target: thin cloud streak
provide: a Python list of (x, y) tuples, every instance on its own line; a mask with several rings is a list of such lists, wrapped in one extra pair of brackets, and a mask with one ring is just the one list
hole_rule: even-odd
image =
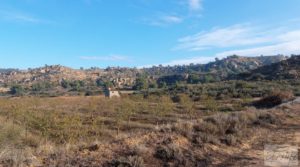
[(128, 61), (128, 57), (120, 55), (111, 55), (109, 56), (81, 56), (80, 59), (85, 60), (91, 60), (106, 61)]
[(272, 37), (269, 33), (263, 32), (263, 33), (256, 28), (250, 26), (246, 24), (238, 24), (229, 27), (221, 28), (214, 28), (207, 32), (202, 32), (189, 36), (183, 37), (178, 40), (179, 44), (175, 48), (175, 50), (181, 50), (196, 51), (209, 49), (214, 48), (221, 48), (232, 47), (243, 46), (266, 43), (271, 41)]
[(175, 3), (178, 5), (184, 5), (184, 8), (190, 12), (184, 13), (179, 13), (171, 10), (167, 12), (162, 12), (164, 11), (156, 12), (159, 14), (157, 14), (152, 17), (145, 17), (142, 19), (142, 22), (148, 25), (153, 26), (163, 27), (171, 25), (179, 24), (183, 22), (188, 19), (195, 17), (199, 18), (199, 16), (201, 16), (199, 12), (200, 11), (203, 9), (202, 0), (184, 0), (183, 3)]
[[(194, 63), (198, 63), (200, 64), (207, 63), (214, 60), (216, 58), (224, 58), (228, 56), (236, 54), (237, 55), (250, 57), (263, 55), (267, 56), (272, 55), (282, 54), (283, 55), (300, 54), (300, 29), (288, 30), (282, 27), (275, 29), (269, 29), (267, 34), (267, 31), (263, 29), (260, 30), (264, 33), (258, 33), (257, 28), (245, 25), (236, 25), (225, 28), (217, 28), (209, 32), (205, 33), (201, 33), (183, 38), (179, 40), (180, 44), (177, 48), (193, 51), (206, 50), (218, 48), (228, 48), (228, 51), (219, 52), (212, 56), (200, 56), (191, 58), (174, 60), (164, 64), (167, 65), (178, 65)], [(241, 50), (241, 45), (243, 47)]]
[(162, 15), (152, 18), (144, 18), (143, 21), (144, 23), (149, 25), (154, 26), (162, 27), (171, 25), (175, 24), (179, 24), (179, 23), (183, 22), (183, 18), (180, 17), (175, 15)]
[(282, 54), (280, 55), (285, 55), (300, 54), (300, 47), (299, 49), (300, 44), (300, 40), (295, 40), (297, 41), (285, 42), (277, 44), (264, 46), (260, 47), (256, 47), (248, 49), (234, 50), (217, 53), (216, 55), (212, 56), (202, 56), (184, 59), (174, 60), (167, 63), (162, 64), (165, 65), (187, 65), (192, 63), (197, 64), (203, 64), (208, 63), (214, 61), (216, 57), (217, 58), (221, 59), (231, 55), (237, 55), (251, 57), (259, 56), (261, 55), (268, 56)]
[(0, 20), (4, 21), (15, 22), (23, 23), (40, 24), (50, 24), (54, 23), (54, 22), (47, 20), (39, 18), (36, 17), (30, 14), (13, 10), (1, 10), (0, 8)]
[(216, 57), (226, 57), (226, 56), (235, 54), (237, 55), (253, 57), (253, 56), (266, 55), (275, 55), (280, 54), (284, 55), (299, 54), (300, 52), (300, 40), (298, 40), (296, 41), (286, 42), (277, 44), (259, 47), (252, 48), (248, 49), (234, 50), (223, 52), (216, 54)]
[(172, 61), (166, 63), (160, 64), (152, 64), (140, 66), (137, 68), (149, 68), (153, 66), (159, 66), (157, 65), (167, 66), (184, 65), (188, 65), (192, 63), (195, 64), (202, 64), (210, 62), (214, 60), (215, 59), (210, 56), (200, 56), (196, 57), (192, 57), (185, 59), (172, 60)]
[(189, 9), (193, 11), (197, 11), (202, 9), (202, 0), (188, 0)]

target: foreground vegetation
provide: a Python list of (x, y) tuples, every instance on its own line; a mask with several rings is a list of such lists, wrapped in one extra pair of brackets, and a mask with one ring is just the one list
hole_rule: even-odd
[[(22, 71), (11, 69), (0, 71), (0, 166), (103, 166), (111, 167), (176, 166), (261, 166), (262, 150), (265, 143), (286, 144), (286, 142), (297, 145), (293, 137), (300, 128), (299, 122), (300, 116), (300, 100), (295, 97), (300, 96), (300, 57), (294, 55), (290, 57), (280, 56), (241, 57), (234, 55), (208, 64), (194, 64), (179, 66), (161, 66), (143, 69), (129, 68), (108, 68), (103, 70), (96, 68), (76, 70), (58, 65), (44, 67)], [(103, 94), (110, 88), (125, 91), (120, 98), (105, 99)], [(255, 154), (250, 152), (255, 149)]]
[[(208, 146), (213, 145), (220, 147), (235, 147), (246, 143), (256, 133), (260, 131), (267, 131), (281, 125), (283, 118), (275, 112), (258, 110), (251, 106), (255, 100), (250, 96), (248, 98), (236, 97), (218, 98), (207, 94), (197, 99), (189, 94), (178, 92), (170, 95), (141, 94), (126, 96), (120, 99), (109, 99), (99, 96), (49, 97), (13, 97), (0, 99), (0, 118), (1, 122), (0, 147), (0, 164), (5, 166), (132, 166), (158, 166), (162, 165), (179, 166), (194, 166), (200, 164), (207, 166), (213, 163), (208, 154), (212, 153)], [(284, 96), (271, 94), (280, 98), (290, 98), (290, 92), (286, 92)]]

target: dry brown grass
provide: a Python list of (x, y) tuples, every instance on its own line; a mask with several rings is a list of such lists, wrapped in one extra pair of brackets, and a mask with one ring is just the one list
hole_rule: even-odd
[(260, 125), (278, 124), (277, 119), (272, 113), (262, 112), (221, 113), (217, 112), (210, 113), (211, 116), (206, 116), (198, 111), (187, 112), (185, 107), (181, 110), (166, 97), (155, 99), (134, 99), (130, 98), (116, 99), (108, 99), (101, 97), (68, 97), (46, 98), (24, 97), (20, 98), (0, 98), (0, 131), (0, 165), (17, 166), (21, 164), (25, 165), (60, 166), (74, 166), (79, 165), (86, 166), (117, 165), (141, 166), (162, 165), (193, 165), (201, 163), (206, 164), (210, 162), (202, 160), (204, 155), (196, 151), (208, 144), (221, 145), (237, 145), (243, 142), (253, 127)]

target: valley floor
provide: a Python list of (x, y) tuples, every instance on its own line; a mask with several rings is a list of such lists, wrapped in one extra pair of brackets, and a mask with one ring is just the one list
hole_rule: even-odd
[[(160, 102), (164, 107), (154, 105), (155, 103), (146, 102), (149, 106), (142, 105), (145, 103), (132, 103), (132, 101), (121, 101), (117, 99), (106, 99), (98, 97), (60, 97), (58, 98), (6, 98), (0, 99), (0, 119), (2, 123), (0, 127), (0, 166), (103, 166), (107, 167), (114, 166), (142, 167), (173, 166), (216, 166), (220, 167), (229, 166), (264, 166), (264, 149), (266, 145), (291, 145), (299, 148), (300, 144), (300, 98), (272, 109), (264, 110), (258, 110), (254, 108), (249, 108), (244, 111), (232, 112), (203, 112), (192, 116), (181, 111), (176, 111), (167, 112), (168, 105), (174, 106), (168, 102)], [(166, 113), (156, 113), (157, 109), (166, 110)], [(139, 109), (132, 113), (128, 112), (133, 108)], [(120, 114), (118, 106), (123, 110)]]

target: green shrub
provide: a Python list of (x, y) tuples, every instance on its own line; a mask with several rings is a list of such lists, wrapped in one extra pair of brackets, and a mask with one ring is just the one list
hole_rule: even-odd
[(24, 88), (20, 85), (15, 85), (11, 87), (11, 94), (19, 96), (24, 94), (25, 92)]

